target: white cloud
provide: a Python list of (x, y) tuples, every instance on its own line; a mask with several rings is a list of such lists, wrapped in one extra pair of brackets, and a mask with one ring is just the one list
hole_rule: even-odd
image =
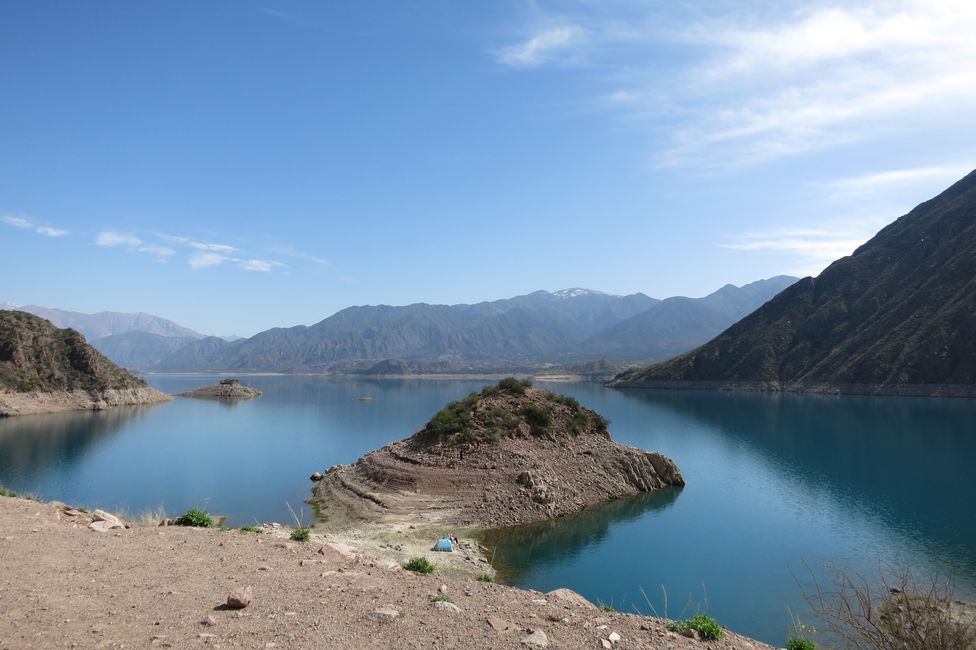
[(192, 247), (198, 250), (209, 251), (227, 254), (232, 253), (238, 250), (236, 247), (230, 245), (215, 243), (211, 243), (192, 241), (186, 242)]
[(143, 246), (138, 247), (136, 251), (143, 253), (150, 254), (156, 257), (157, 261), (164, 262), (166, 261), (176, 253), (172, 248), (158, 245), (148, 244)]
[(736, 251), (785, 255), (789, 257), (793, 266), (786, 272), (796, 275), (816, 275), (832, 262), (851, 253), (870, 238), (890, 220), (875, 218), (859, 218), (849, 220), (843, 224), (829, 224), (814, 228), (786, 228), (747, 233), (730, 237), (729, 241), (718, 243), (719, 247)]
[(240, 262), (243, 269), (248, 271), (269, 272), (275, 267), (283, 265), (279, 262), (255, 259), (248, 260), (237, 260)]
[(0, 221), (16, 228), (28, 230), (53, 238), (62, 237), (68, 235), (69, 231), (62, 229), (48, 226), (38, 225), (27, 219), (17, 216), (8, 215), (0, 217)]
[(142, 244), (142, 240), (136, 237), (131, 235), (106, 231), (101, 231), (96, 238), (96, 245), (106, 247), (112, 247), (121, 246), (133, 248)]
[(970, 0), (818, 0), (813, 2), (741, 4), (723, 14), (717, 5), (702, 9), (675, 2), (666, 7), (624, 3), (557, 5), (559, 13), (545, 14), (539, 2), (532, 24), (571, 26), (544, 28), (525, 41), (494, 52), (498, 62), (519, 68), (561, 64), (584, 58), (600, 73), (591, 105), (626, 118), (628, 127), (642, 129), (654, 144), (654, 160), (661, 166), (742, 166), (864, 141), (917, 136), (927, 130), (952, 128), (961, 134), (970, 133), (976, 104), (976, 4)]
[(556, 59), (556, 54), (563, 54), (572, 47), (579, 45), (584, 41), (585, 32), (580, 26), (570, 24), (546, 28), (520, 43), (502, 48), (495, 53), (497, 62), (514, 67), (535, 67)]
[(189, 265), (193, 268), (203, 268), (220, 265), (228, 261), (232, 261), (232, 258), (222, 254), (216, 253), (194, 253), (189, 260)]
[(151, 255), (159, 262), (165, 262), (176, 253), (174, 249), (168, 247), (152, 244), (144, 243), (142, 239), (130, 234), (120, 233), (109, 231), (101, 231), (96, 237), (95, 243), (99, 246), (108, 247), (123, 247), (131, 251)]
[(942, 165), (876, 172), (821, 183), (817, 184), (828, 191), (832, 197), (851, 196), (861, 196), (891, 189), (924, 184), (942, 187), (966, 175), (972, 168), (967, 165)]

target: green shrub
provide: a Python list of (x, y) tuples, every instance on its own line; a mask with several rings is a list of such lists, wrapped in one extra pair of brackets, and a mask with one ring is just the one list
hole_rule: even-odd
[(184, 526), (213, 528), (214, 524), (213, 519), (205, 512), (197, 508), (194, 508), (189, 510), (183, 515), (176, 519), (176, 525)]
[(403, 568), (410, 571), (427, 574), (433, 573), (436, 567), (428, 560), (424, 557), (414, 557), (404, 564)]
[(549, 412), (543, 408), (532, 404), (526, 404), (521, 410), (521, 414), (527, 423), (531, 426), (533, 433), (537, 434), (544, 433), (548, 428), (552, 422), (552, 418)]
[(7, 489), (0, 486), (0, 496), (11, 497), (18, 497), (17, 493)]
[(495, 388), (499, 391), (515, 395), (524, 395), (527, 389), (531, 387), (533, 383), (528, 379), (524, 379), (520, 380), (514, 377), (506, 377), (499, 381)]
[(471, 425), (471, 412), (477, 402), (478, 395), (473, 393), (462, 400), (451, 402), (435, 415), (430, 421), (424, 431), (429, 436), (436, 438), (445, 438), (469, 430)]
[(697, 631), (702, 639), (709, 640), (716, 640), (720, 639), (724, 636), (724, 632), (715, 620), (704, 614), (700, 614), (684, 621), (675, 621), (668, 625), (668, 630), (678, 633), (682, 633), (689, 629)]
[(258, 526), (248, 524), (240, 527), (239, 530), (242, 532), (262, 533), (263, 529)]
[(612, 613), (617, 611), (616, 608), (611, 605), (607, 604), (601, 604), (599, 608), (603, 611)]
[(306, 527), (299, 527), (294, 529), (293, 529), (290, 535), (290, 540), (304, 542), (310, 540), (310, 528)]
[(481, 582), (492, 583), (494, 582), (494, 577), (489, 573), (484, 573), (477, 576), (476, 580)]
[(787, 641), (785, 648), (788, 650), (816, 650), (816, 646), (814, 642), (802, 636), (790, 636)]
[(453, 599), (447, 594), (438, 594), (433, 598), (433, 602), (441, 602), (454, 603)]

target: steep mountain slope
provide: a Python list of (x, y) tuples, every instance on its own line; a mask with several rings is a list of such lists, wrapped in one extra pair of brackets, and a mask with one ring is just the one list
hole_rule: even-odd
[(90, 340), (131, 332), (143, 332), (160, 336), (192, 338), (202, 338), (201, 334), (168, 320), (146, 313), (101, 312), (93, 314), (89, 314), (42, 307), (34, 305), (17, 307), (21, 311), (28, 312), (46, 319), (58, 327), (75, 329)]
[(612, 383), (621, 387), (704, 386), (906, 394), (976, 394), (976, 236), (976, 172), (972, 172), (934, 199), (924, 203), (888, 226), (852, 254), (833, 263), (816, 278), (803, 279), (704, 346), (667, 362), (623, 374)]
[(663, 300), (643, 312), (623, 321), (580, 344), (573, 352), (581, 358), (638, 361), (649, 361), (665, 359), (689, 350), (709, 340), (795, 282), (797, 278), (786, 276), (778, 276), (767, 280), (762, 280), (739, 287), (728, 285), (709, 295), (699, 299), (676, 297)]
[(21, 311), (0, 311), (0, 415), (7, 415), (79, 408), (97, 408), (126, 403), (148, 403), (169, 399), (123, 369), (118, 367), (89, 345), (79, 333), (71, 329), (59, 329), (45, 319)]

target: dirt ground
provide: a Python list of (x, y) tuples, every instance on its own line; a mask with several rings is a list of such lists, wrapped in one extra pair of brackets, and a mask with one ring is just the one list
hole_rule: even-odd
[[(564, 598), (477, 581), (463, 571), (449, 570), (438, 553), (426, 553), (440, 569), (430, 576), (401, 570), (393, 560), (422, 544), (416, 529), (390, 530), (385, 543), (370, 535), (370, 553), (390, 551), (385, 557), (320, 550), (329, 540), (316, 533), (308, 543), (291, 542), (285, 528), (258, 533), (140, 525), (104, 532), (88, 529), (86, 517), (68, 515), (59, 506), (0, 496), (0, 648), (426, 648), (605, 648), (643, 648), (756, 649), (769, 647), (729, 633), (720, 641), (704, 642), (668, 633), (664, 620), (610, 612)], [(231, 591), (251, 586), (254, 600), (243, 610), (227, 609), (225, 604)], [(461, 553), (452, 560), (478, 567), (478, 553)], [(442, 590), (457, 609), (433, 601)], [(396, 541), (401, 533), (408, 546)]]

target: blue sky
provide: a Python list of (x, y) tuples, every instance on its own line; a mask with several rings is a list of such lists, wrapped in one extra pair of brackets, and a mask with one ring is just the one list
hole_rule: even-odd
[(237, 2), (8, 2), (0, 5), (0, 299), (84, 311), (148, 311), (208, 333), (249, 335), (269, 327), (315, 322), (348, 305), (469, 302), (574, 286), (654, 296), (703, 295), (728, 282), (739, 284), (782, 273), (813, 274), (976, 166), (976, 4), (966, 0), (883, 2), (647, 2), (613, 1)]

